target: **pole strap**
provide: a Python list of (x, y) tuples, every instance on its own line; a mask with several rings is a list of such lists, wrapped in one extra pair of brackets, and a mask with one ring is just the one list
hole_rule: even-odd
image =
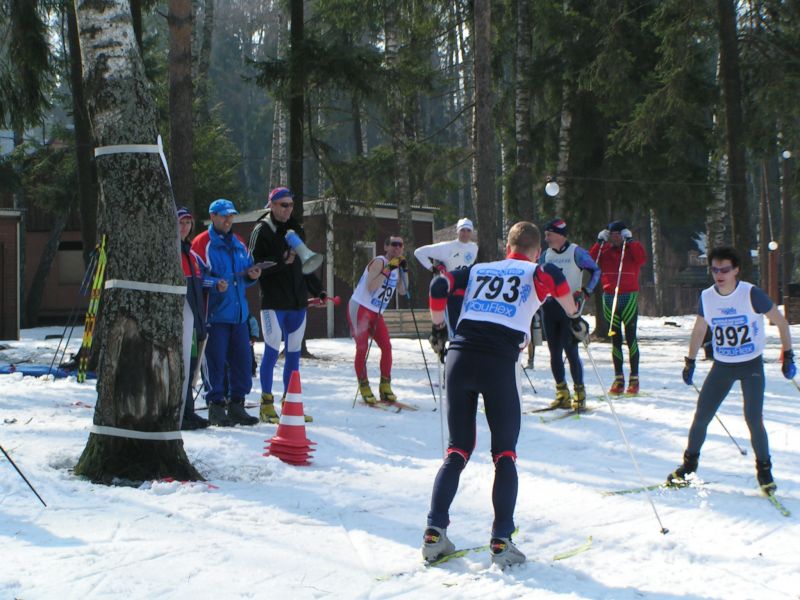
[(182, 440), (181, 431), (154, 432), (146, 432), (100, 425), (92, 425), (90, 432), (95, 434), (132, 439), (137, 439), (155, 441)]
[(159, 154), (171, 187), (171, 179), (166, 158), (163, 149), (162, 137), (158, 135), (156, 144), (126, 144), (102, 146), (96, 147), (94, 151), (94, 156), (96, 157), (114, 154), (133, 153), (150, 153)]
[(109, 289), (113, 288), (133, 290), (149, 292), (182, 295), (187, 294), (187, 286), (181, 286), (134, 281), (115, 279), (110, 279), (105, 282), (105, 289)]

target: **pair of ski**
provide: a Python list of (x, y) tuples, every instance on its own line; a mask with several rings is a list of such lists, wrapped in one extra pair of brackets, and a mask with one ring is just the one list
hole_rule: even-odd
[[(579, 419), (582, 414), (589, 414), (595, 411), (599, 407), (585, 407), (581, 409), (567, 409), (562, 413), (552, 416), (540, 416), (539, 418), (541, 423), (548, 423), (569, 418)], [(548, 412), (558, 409), (559, 407), (549, 408), (529, 410), (524, 412), (523, 414), (534, 414)]]
[[(703, 487), (704, 483), (688, 483), (684, 485), (670, 485), (665, 482), (663, 483), (612, 491), (607, 491), (601, 494), (605, 496), (635, 494), (647, 491), (653, 491), (661, 489), (675, 490), (690, 487), (698, 488)], [(785, 517), (790, 517), (791, 513), (777, 497), (773, 491), (760, 490), (761, 495), (765, 497), (770, 503), (774, 507)], [(705, 482), (709, 484), (714, 482)]]
[(382, 410), (389, 412), (399, 413), (401, 410), (416, 411), (420, 408), (418, 406), (396, 401), (386, 401), (380, 400), (374, 403), (365, 402), (362, 398), (361, 403), (369, 407)]
[[(455, 559), (465, 557), (472, 554), (487, 552), (490, 550), (490, 544), (485, 544), (468, 548), (458, 549), (451, 553), (445, 555), (434, 561), (423, 563), (424, 568), (428, 568), (440, 566)], [(590, 550), (592, 546), (592, 536), (588, 536), (585, 542), (578, 546), (556, 554), (552, 557), (552, 561), (558, 561), (567, 559)], [(411, 574), (417, 570), (411, 570), (387, 575), (377, 578), (379, 581), (392, 579), (392, 578)]]

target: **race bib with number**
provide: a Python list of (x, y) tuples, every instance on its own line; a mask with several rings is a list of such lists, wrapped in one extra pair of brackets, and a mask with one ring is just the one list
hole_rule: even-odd
[(521, 332), (528, 336), (532, 318), (541, 303), (534, 292), (533, 276), (537, 267), (532, 263), (514, 259), (507, 259), (491, 263), (483, 263), (473, 266), (466, 289), (459, 322), (463, 319), (496, 323)]
[[(374, 312), (383, 313), (388, 306), (395, 291), (398, 283), (398, 269), (393, 269), (384, 283), (371, 293), (367, 288), (368, 270), (369, 264), (365, 269), (354, 291), (352, 298), (355, 302)], [(383, 256), (379, 256), (374, 260), (382, 260), (384, 269), (389, 261)]]
[(701, 297), (704, 318), (711, 329), (714, 358), (721, 362), (733, 363), (749, 361), (761, 355), (765, 345), (765, 337), (763, 315), (755, 312), (750, 299), (752, 284), (740, 282), (734, 292), (726, 296), (720, 295), (713, 286), (703, 291)]

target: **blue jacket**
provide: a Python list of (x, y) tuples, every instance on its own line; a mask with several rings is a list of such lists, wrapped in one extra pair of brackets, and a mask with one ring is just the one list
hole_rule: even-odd
[[(249, 310), (245, 293), (246, 288), (255, 284), (257, 280), (252, 280), (244, 273), (254, 263), (242, 238), (232, 232), (221, 236), (210, 224), (208, 229), (196, 237), (192, 244), (192, 250), (203, 272), (203, 285), (208, 291), (208, 303), (207, 320), (209, 324), (218, 323), (238, 324), (248, 321)], [(217, 290), (217, 282), (224, 278), (228, 283), (228, 289), (223, 294)]]

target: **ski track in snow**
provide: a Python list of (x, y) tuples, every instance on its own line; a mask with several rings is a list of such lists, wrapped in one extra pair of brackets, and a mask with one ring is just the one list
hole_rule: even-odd
[[(679, 378), (694, 317), (639, 318), (642, 397), (614, 399), (614, 406), (646, 480), (638, 478), (585, 350), (581, 348), (588, 394), (599, 409), (589, 415), (542, 424), (538, 415), (524, 415), (518, 450), (517, 542), (529, 562), (503, 572), (492, 566), (487, 553), (474, 553), (432, 569), (422, 566), (419, 550), (434, 477), (441, 461), (440, 412), (433, 400), (417, 340), (393, 339), (393, 386), (400, 400), (418, 405), (420, 411), (392, 413), (352, 404), (356, 388), (350, 339), (308, 340), (308, 347), (319, 359), (302, 360), (303, 407), (314, 417), (306, 436), (317, 443), (310, 467), (294, 467), (262, 456), (266, 441), (276, 433), (275, 425), (184, 433), (187, 455), (210, 484), (146, 483), (139, 488), (98, 486), (70, 473), (85, 445), (96, 399), (94, 383), (0, 374), (0, 442), (49, 505), (44, 509), (4, 457), (0, 459), (0, 537), (4, 551), (0, 576), (0, 598), (399, 598), (587, 598), (676, 600), (686, 598), (800, 598), (800, 444), (800, 392), (780, 375), (778, 330), (768, 326), (765, 413), (779, 497), (793, 514), (787, 519), (758, 494), (747, 428), (742, 416), (740, 392), (736, 386), (717, 413), (748, 455), (742, 457), (716, 420), (710, 425), (697, 476), (705, 485), (681, 490), (658, 489), (650, 494), (668, 534), (662, 535), (645, 493), (603, 497), (602, 492), (661, 482), (680, 461), (697, 394)], [(485, 417), (479, 412), (477, 447), (462, 477), (448, 532), (458, 549), (487, 543), (491, 526), (492, 465)], [(58, 341), (43, 338), (63, 331), (56, 327), (25, 330), (21, 341), (4, 342), (0, 360), (49, 364)], [(555, 394), (546, 346), (539, 346), (531, 376), (537, 395), (523, 375), (520, 379), (524, 409), (544, 407)], [(605, 387), (612, 379), (609, 344), (590, 345)], [(592, 549), (558, 562), (552, 557), (582, 545), (592, 535)], [(369, 371), (377, 384), (379, 350), (372, 348)], [(695, 380), (699, 387), (711, 363), (699, 360)], [(435, 358), (425, 344), (434, 385), (437, 379)], [(69, 350), (76, 351), (82, 337), (76, 330)], [(258, 402), (258, 380), (248, 400)], [(792, 330), (799, 345), (800, 326)]]

